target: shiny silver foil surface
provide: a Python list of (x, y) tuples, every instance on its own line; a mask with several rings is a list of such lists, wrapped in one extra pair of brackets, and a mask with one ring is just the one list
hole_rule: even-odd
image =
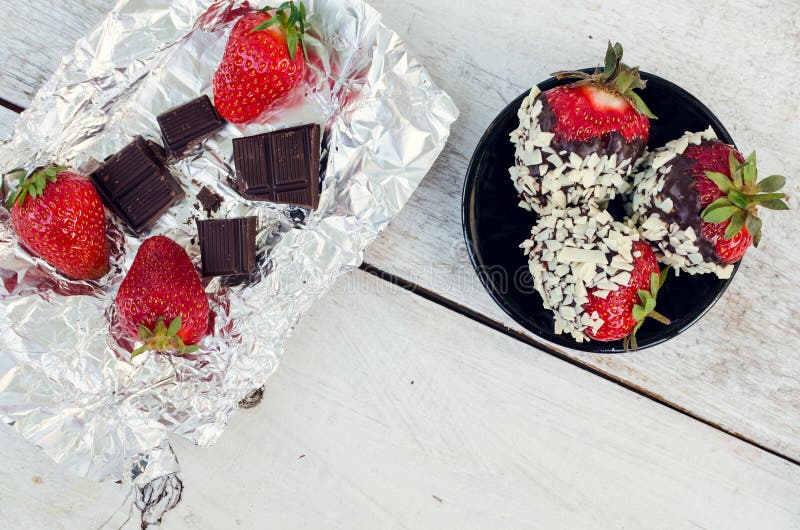
[[(113, 271), (98, 282), (69, 281), (20, 247), (10, 225), (8, 212), (0, 207), (0, 418), (74, 473), (98, 480), (113, 479), (143, 483), (179, 469), (165, 436), (169, 432), (180, 434), (203, 446), (214, 444), (243, 396), (264, 384), (281, 359), (284, 341), (306, 311), (342, 273), (360, 265), (365, 248), (401, 209), (443, 148), (458, 111), (394, 32), (382, 25), (377, 11), (358, 0), (306, 0), (312, 30), (306, 40), (310, 59), (306, 83), (278, 107), (247, 127), (228, 126), (170, 166), (186, 189), (187, 199), (170, 210), (147, 235), (163, 234), (179, 242), (199, 264), (195, 219), (208, 218), (195, 196), (204, 185), (225, 198), (215, 217), (258, 215), (259, 270), (247, 281), (233, 284), (217, 278), (207, 286), (214, 327), (197, 354), (186, 357), (147, 353), (130, 361), (132, 342), (121, 335), (113, 310), (115, 294), (141, 242), (109, 213)], [(57, 162), (86, 170), (125, 146), (138, 134), (161, 143), (156, 115), (205, 93), (212, 96), (211, 81), (236, 18), (250, 7), (246, 2), (199, 0), (122, 0), (95, 30), (79, 41), (18, 121), (11, 136), (0, 144), (0, 170)], [(232, 138), (311, 122), (323, 125), (323, 188), (318, 211), (310, 212), (286, 206), (244, 200), (226, 184), (233, 171)], [(16, 183), (4, 182), (6, 193)]]

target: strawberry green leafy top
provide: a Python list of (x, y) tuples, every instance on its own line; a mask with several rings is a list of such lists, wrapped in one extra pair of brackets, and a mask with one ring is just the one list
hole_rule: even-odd
[(626, 351), (637, 350), (636, 334), (648, 317), (652, 318), (663, 324), (667, 325), (671, 323), (669, 319), (655, 310), (657, 296), (660, 289), (666, 281), (669, 271), (669, 267), (666, 267), (657, 274), (655, 272), (651, 273), (650, 280), (649, 290), (639, 289), (637, 294), (641, 303), (633, 306), (632, 313), (633, 318), (637, 322), (630, 334), (623, 339), (623, 346)]
[(306, 9), (303, 2), (286, 1), (276, 8), (268, 6), (262, 7), (259, 11), (266, 13), (274, 11), (271, 15), (272, 18), (253, 28), (251, 32), (261, 31), (273, 26), (278, 25), (285, 35), (290, 59), (294, 61), (296, 52), (297, 44), (300, 44), (304, 57), (308, 60), (308, 55), (305, 45), (304, 38), (307, 27), (306, 16)]
[(182, 319), (180, 315), (171, 320), (169, 327), (166, 326), (162, 317), (158, 318), (153, 331), (142, 325), (137, 326), (138, 332), (138, 337), (144, 344), (133, 350), (131, 354), (131, 359), (146, 351), (152, 350), (156, 351), (173, 352), (179, 355), (189, 354), (196, 352), (200, 349), (200, 345), (185, 345), (178, 333), (182, 325)]
[(27, 176), (25, 170), (21, 169), (13, 170), (7, 174), (13, 178), (19, 175), (19, 183), (15, 191), (11, 194), (6, 203), (6, 208), (10, 210), (18, 200), (19, 206), (23, 205), (27, 197), (35, 197), (42, 196), (44, 190), (48, 182), (56, 183), (57, 179), (57, 174), (69, 168), (65, 166), (54, 165), (38, 170)]
[(729, 158), (731, 178), (722, 173), (706, 171), (705, 175), (726, 195), (709, 204), (701, 214), (703, 220), (710, 223), (721, 223), (730, 220), (724, 234), (725, 239), (729, 240), (746, 227), (753, 237), (753, 245), (758, 246), (761, 236), (762, 221), (757, 214), (758, 206), (776, 210), (788, 210), (789, 208), (785, 201), (787, 194), (777, 193), (785, 184), (785, 176), (773, 175), (757, 182), (756, 152), (752, 152), (743, 163), (738, 163), (732, 151)]
[(609, 40), (602, 73), (598, 68), (593, 74), (577, 71), (561, 71), (551, 74), (559, 79), (570, 78), (580, 79), (576, 84), (594, 83), (619, 94), (626, 98), (637, 111), (651, 119), (657, 119), (642, 99), (634, 90), (646, 88), (646, 81), (641, 79), (638, 66), (632, 68), (622, 63), (623, 49), (621, 44), (617, 42), (613, 46)]

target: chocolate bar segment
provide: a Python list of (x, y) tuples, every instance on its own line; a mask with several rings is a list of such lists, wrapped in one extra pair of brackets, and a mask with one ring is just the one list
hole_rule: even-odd
[(121, 218), (132, 231), (139, 234), (151, 226), (173, 205), (180, 201), (184, 196), (184, 192), (179, 183), (166, 167), (157, 151), (158, 147), (138, 136), (131, 143), (116, 154), (110, 157), (90, 175), (103, 201), (115, 215)]
[(317, 208), (319, 199), (320, 151), (320, 128), (316, 123), (249, 137), (233, 139), (236, 178), (235, 187), (243, 197), (253, 200), (267, 201), (304, 207), (312, 210)]
[(256, 267), (256, 251), (255, 240), (257, 224), (257, 217), (205, 220), (198, 220), (197, 225), (201, 255), (202, 277), (223, 276), (235, 276), (248, 274), (254, 271)]
[(179, 157), (192, 145), (201, 141), (225, 126), (226, 121), (221, 118), (208, 97), (204, 95), (187, 103), (169, 110), (161, 114), (157, 118), (163, 136), (165, 147), (171, 156)]
[(271, 192), (269, 169), (269, 160), (263, 135), (259, 135), (241, 138), (235, 138), (233, 142), (234, 164), (236, 168), (237, 177), (235, 187), (243, 197), (254, 200), (270, 200)]

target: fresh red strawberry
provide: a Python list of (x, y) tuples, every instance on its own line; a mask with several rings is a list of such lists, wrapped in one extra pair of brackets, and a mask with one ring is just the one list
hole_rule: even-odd
[(581, 72), (559, 72), (552, 74), (560, 78), (578, 78), (576, 82), (551, 89), (542, 93), (554, 115), (555, 122), (548, 131), (555, 134), (554, 140), (558, 144), (567, 144), (571, 142), (588, 142), (594, 150), (603, 150), (597, 154), (617, 154), (619, 158), (637, 158), (642, 152), (647, 142), (650, 124), (649, 118), (656, 118), (634, 90), (644, 88), (646, 83), (639, 75), (638, 67), (631, 68), (621, 62), (623, 53), (622, 46), (618, 43), (612, 46), (609, 42), (603, 71), (592, 74)]
[(255, 119), (274, 103), (297, 87), (303, 79), (306, 65), (306, 52), (303, 40), (306, 27), (306, 12), (303, 2), (296, 3), (285, 2), (276, 9), (266, 7), (258, 11), (246, 14), (237, 21), (229, 37), (222, 61), (213, 78), (214, 103), (221, 116), (233, 123), (244, 123)]
[(132, 357), (146, 350), (169, 351), (180, 353), (189, 353), (199, 349), (194, 345), (205, 336), (209, 323), (209, 304), (197, 272), (188, 255), (177, 243), (163, 236), (154, 236), (143, 242), (129, 271), (119, 289), (115, 302), (123, 330), (130, 336), (137, 338), (145, 344), (133, 351)]
[(611, 292), (604, 298), (596, 296), (597, 289), (590, 289), (588, 293), (589, 301), (583, 305), (584, 312), (591, 314), (596, 311), (603, 323), (594, 333), (590, 327), (585, 332), (592, 338), (599, 341), (612, 341), (625, 339), (625, 349), (636, 349), (635, 334), (648, 316), (666, 324), (671, 323), (666, 317), (655, 311), (656, 299), (658, 291), (666, 279), (668, 269), (660, 270), (656, 256), (650, 246), (642, 241), (635, 241), (632, 246), (632, 252), (640, 254), (637, 258), (634, 254), (633, 268), (628, 284)]
[(76, 279), (93, 280), (103, 276), (109, 271), (109, 248), (106, 232), (104, 209), (100, 198), (90, 180), (86, 177), (63, 166), (51, 166), (35, 171), (26, 177), (24, 171), (20, 171), (20, 184), (5, 206), (10, 209), (12, 226), (20, 241), (35, 254), (41, 257), (66, 276)]
[(745, 159), (734, 147), (717, 140), (706, 140), (697, 145), (690, 145), (682, 155), (696, 162), (688, 171), (694, 182), (693, 187), (698, 193), (701, 210), (701, 235), (714, 245), (717, 256), (726, 263), (733, 263), (740, 260), (751, 244), (757, 246), (760, 240), (762, 223), (757, 214), (758, 206), (779, 210), (787, 209), (785, 193), (777, 193), (784, 185), (785, 177), (774, 174), (758, 183), (755, 151)]

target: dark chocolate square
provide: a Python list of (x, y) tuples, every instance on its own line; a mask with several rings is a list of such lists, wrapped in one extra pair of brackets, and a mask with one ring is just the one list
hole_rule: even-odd
[(320, 151), (320, 128), (316, 123), (233, 140), (236, 179), (235, 186), (243, 197), (253, 200), (260, 200), (305, 207), (311, 209), (317, 209), (319, 199)]
[(225, 126), (226, 121), (221, 118), (208, 97), (204, 95), (187, 103), (164, 112), (157, 117), (166, 149), (171, 156), (179, 157), (192, 145), (199, 142)]
[(198, 220), (197, 225), (199, 241), (201, 252), (202, 277), (223, 276), (235, 276), (248, 274), (254, 271), (256, 267), (256, 251), (255, 240), (257, 224), (257, 217), (205, 220)]
[(149, 142), (138, 135), (133, 141), (119, 152), (109, 158), (90, 175), (104, 203), (138, 235), (151, 226), (172, 206), (184, 197), (184, 192), (179, 183), (166, 167), (158, 153), (154, 151)]

